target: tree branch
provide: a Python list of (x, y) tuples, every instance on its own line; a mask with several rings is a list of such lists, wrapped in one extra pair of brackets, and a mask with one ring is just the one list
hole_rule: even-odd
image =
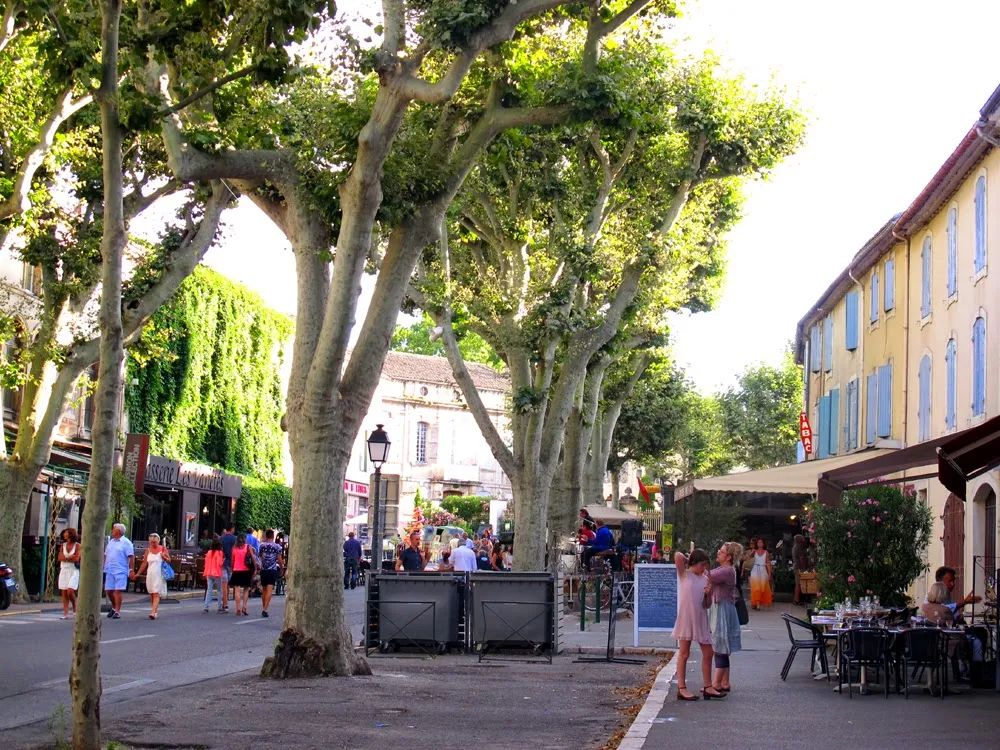
[(381, 51), (383, 55), (395, 57), (403, 50), (405, 43), (405, 9), (403, 0), (382, 0), (384, 36)]
[(93, 101), (93, 97), (89, 94), (74, 101), (72, 97), (73, 91), (72, 87), (68, 87), (59, 96), (49, 116), (41, 128), (36, 145), (28, 152), (15, 178), (13, 192), (7, 200), (0, 204), (0, 220), (5, 219), (27, 210), (31, 207), (30, 198), (31, 185), (37, 170), (41, 167), (53, 144), (58, 129), (68, 118)]
[(139, 215), (161, 198), (178, 191), (181, 186), (176, 180), (171, 179), (148, 195), (143, 195), (141, 186), (136, 186), (131, 193), (124, 198), (124, 205), (126, 222)]
[(186, 97), (175, 104), (166, 107), (157, 112), (156, 116), (162, 118), (180, 111), (231, 82), (247, 76), (256, 70), (256, 65), (249, 65), (217, 80)]
[(700, 134), (692, 154), (690, 166), (690, 174), (686, 179), (682, 180), (675, 190), (669, 207), (658, 229), (660, 235), (665, 236), (671, 231), (686, 204), (691, 191), (700, 178), (701, 165), (707, 146), (708, 140), (706, 134)]
[(635, 0), (608, 21), (602, 21), (600, 16), (601, 4), (596, 2), (592, 5), (588, 23), (587, 37), (584, 48), (583, 69), (585, 73), (592, 74), (596, 71), (600, 49), (599, 43), (606, 36), (611, 34), (647, 6), (653, 0)]

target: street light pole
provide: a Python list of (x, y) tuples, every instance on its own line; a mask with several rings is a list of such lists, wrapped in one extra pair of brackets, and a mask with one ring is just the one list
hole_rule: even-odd
[(377, 424), (377, 428), (369, 437), (367, 442), (370, 459), (374, 467), (374, 491), (373, 500), (369, 514), (369, 519), (373, 526), (372, 539), (372, 573), (379, 573), (382, 568), (382, 531), (380, 502), (381, 478), (381, 467), (387, 458), (389, 450), (391, 444), (382, 424)]

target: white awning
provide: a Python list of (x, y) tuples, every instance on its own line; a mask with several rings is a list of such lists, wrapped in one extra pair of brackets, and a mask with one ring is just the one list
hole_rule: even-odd
[(344, 525), (349, 526), (357, 526), (364, 525), (368, 524), (368, 515), (367, 511), (364, 513), (348, 519), (344, 523)]
[(821, 474), (858, 462), (894, 452), (895, 449), (875, 449), (819, 460), (812, 460), (801, 463), (754, 471), (743, 472), (722, 476), (697, 479), (680, 486), (676, 491), (675, 498), (679, 500), (698, 492), (710, 491), (719, 492), (744, 492), (816, 495), (818, 490), (818, 479)]
[(585, 509), (595, 521), (600, 520), (609, 525), (618, 525), (624, 520), (636, 519), (637, 517), (623, 511), (612, 508), (602, 504), (593, 504), (585, 506)]

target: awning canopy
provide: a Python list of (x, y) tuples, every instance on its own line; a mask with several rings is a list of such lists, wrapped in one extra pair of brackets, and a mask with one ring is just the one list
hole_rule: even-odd
[(368, 513), (367, 511), (364, 513), (348, 519), (344, 521), (344, 525), (349, 526), (357, 526), (364, 525), (368, 524)]
[(626, 512), (615, 509), (602, 504), (590, 504), (584, 508), (594, 520), (601, 520), (607, 525), (614, 526), (620, 525), (622, 521), (638, 518)]
[(966, 486), (968, 481), (977, 477), (1000, 464), (1000, 417), (996, 417), (974, 427), (950, 436), (937, 449), (938, 476), (941, 482), (946, 488), (963, 500), (966, 500)]
[(675, 497), (679, 500), (699, 492), (737, 492), (814, 495), (818, 492), (819, 478), (822, 474), (872, 458), (891, 456), (899, 451), (892, 449), (874, 449), (846, 455), (760, 470), (692, 480), (677, 489)]

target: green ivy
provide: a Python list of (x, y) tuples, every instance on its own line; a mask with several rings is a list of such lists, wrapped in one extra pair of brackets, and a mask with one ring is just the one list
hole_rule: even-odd
[(252, 477), (243, 477), (242, 494), (237, 503), (236, 512), (234, 521), (238, 530), (244, 530), (251, 527), (260, 530), (274, 529), (288, 532), (290, 528), (290, 522), (292, 502), (292, 490), (280, 482), (263, 480)]
[(175, 296), (152, 317), (137, 345), (128, 352), (126, 398), (131, 431), (150, 434), (150, 451), (161, 455), (218, 466), (230, 472), (281, 482), (283, 435), (280, 424), (283, 408), (279, 370), (294, 327), (288, 318), (268, 308), (257, 294), (211, 270), (201, 266), (185, 281)]

